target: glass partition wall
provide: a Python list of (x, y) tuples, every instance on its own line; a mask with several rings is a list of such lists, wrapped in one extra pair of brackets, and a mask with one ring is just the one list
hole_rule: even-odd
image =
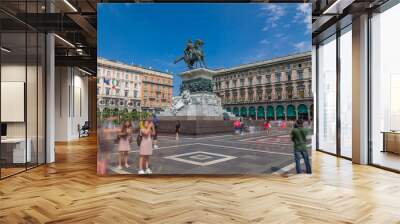
[(352, 66), (352, 27), (350, 24), (319, 43), (317, 50), (317, 92), (317, 111), (318, 115), (317, 122), (317, 148), (318, 150), (350, 159), (352, 155)]
[[(37, 166), (41, 164), (45, 163), (45, 40), (45, 35), (42, 33), (19, 21), (8, 14), (0, 11), (0, 18), (14, 22), (13, 26), (8, 26), (4, 23), (0, 23), (0, 45), (1, 49), (0, 64), (0, 88), (1, 92), (0, 103), (1, 136), (0, 153), (0, 179), (4, 178)], [(38, 6), (19, 2), (18, 6), (26, 12), (35, 12), (31, 10), (38, 10)]]

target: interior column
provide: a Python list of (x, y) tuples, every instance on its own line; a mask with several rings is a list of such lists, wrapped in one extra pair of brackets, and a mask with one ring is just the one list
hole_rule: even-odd
[(55, 162), (55, 147), (54, 143), (55, 131), (55, 49), (55, 43), (53, 34), (47, 34), (46, 37), (46, 163), (50, 163)]
[(352, 93), (353, 97), (352, 102), (352, 162), (359, 164), (368, 164), (368, 15), (364, 14), (352, 20), (353, 21), (352, 28), (352, 71)]

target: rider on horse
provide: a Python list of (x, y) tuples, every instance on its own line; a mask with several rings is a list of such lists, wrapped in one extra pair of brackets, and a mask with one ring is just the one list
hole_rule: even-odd
[(193, 69), (193, 67), (197, 62), (199, 66), (200, 67), (206, 67), (204, 60), (204, 56), (203, 52), (201, 48), (204, 42), (200, 40), (196, 40), (194, 44), (191, 40), (188, 40), (188, 41), (184, 50), (184, 56), (175, 60), (175, 64), (183, 59), (187, 65), (189, 69)]

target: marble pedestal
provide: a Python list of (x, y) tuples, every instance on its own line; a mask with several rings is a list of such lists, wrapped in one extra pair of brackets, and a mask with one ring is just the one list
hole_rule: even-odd
[(199, 68), (193, 70), (187, 71), (180, 74), (182, 79), (181, 94), (173, 98), (172, 106), (169, 110), (164, 111), (159, 114), (160, 121), (159, 132), (174, 132), (176, 121), (179, 120), (181, 124), (181, 133), (194, 135), (201, 134), (207, 134), (227, 132), (233, 132), (233, 123), (232, 118), (234, 118), (233, 114), (224, 110), (222, 107), (221, 100), (212, 90), (212, 78), (215, 72), (211, 70), (203, 68)]

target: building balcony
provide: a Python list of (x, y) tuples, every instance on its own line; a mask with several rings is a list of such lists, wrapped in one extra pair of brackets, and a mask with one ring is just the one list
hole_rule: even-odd
[(164, 83), (158, 82), (147, 80), (142, 80), (143, 83), (150, 84), (161, 85), (162, 86), (173, 87), (173, 85)]

